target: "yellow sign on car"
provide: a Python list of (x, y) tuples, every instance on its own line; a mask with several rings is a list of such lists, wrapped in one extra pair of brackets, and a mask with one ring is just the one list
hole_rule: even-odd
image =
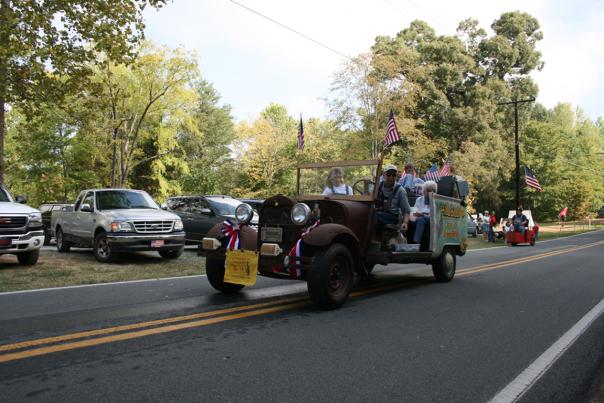
[(258, 253), (254, 251), (240, 250), (227, 250), (226, 255), (226, 264), (224, 278), (224, 282), (249, 286), (255, 284), (258, 267)]

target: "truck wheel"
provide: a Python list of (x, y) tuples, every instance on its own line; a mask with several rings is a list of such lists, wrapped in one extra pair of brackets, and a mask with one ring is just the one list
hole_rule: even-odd
[(71, 247), (71, 243), (70, 242), (65, 240), (63, 232), (61, 228), (58, 228), (56, 232), (56, 244), (58, 252), (69, 252)]
[(34, 265), (37, 263), (39, 256), (39, 249), (31, 251), (18, 253), (17, 257), (19, 264), (29, 266)]
[(108, 263), (116, 261), (116, 253), (112, 251), (110, 246), (105, 232), (101, 232), (95, 236), (93, 247), (93, 253), (97, 261), (104, 263)]
[(225, 260), (224, 258), (208, 257), (206, 259), (206, 274), (209, 281), (213, 288), (223, 293), (236, 293), (241, 290), (245, 285), (235, 284), (224, 282), (224, 275), (225, 267), (224, 269)]
[(174, 250), (162, 250), (158, 251), (159, 255), (164, 258), (167, 259), (175, 259), (179, 257), (183, 254), (184, 250), (184, 247)]
[(442, 282), (447, 282), (452, 280), (454, 276), (456, 268), (456, 257), (451, 247), (445, 247), (441, 255), (434, 261), (432, 263), (433, 274), (437, 281)]
[(341, 244), (337, 243), (327, 248), (322, 250), (316, 255), (314, 263), (307, 273), (307, 288), (312, 301), (317, 305), (324, 309), (334, 309), (339, 307), (344, 304), (352, 288), (353, 282), (353, 262), (351, 254), (347, 247)]

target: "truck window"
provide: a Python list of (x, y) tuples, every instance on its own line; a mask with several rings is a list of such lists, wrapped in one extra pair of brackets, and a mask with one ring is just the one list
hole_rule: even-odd
[(200, 198), (196, 198), (191, 200), (190, 208), (190, 212), (200, 214), (205, 209), (210, 209), (208, 202)]
[(84, 192), (80, 193), (80, 194), (76, 200), (73, 211), (77, 211), (78, 210), (83, 198), (85, 193)]
[(94, 210), (94, 194), (93, 192), (89, 192), (84, 199), (82, 203), (82, 205), (85, 204), (89, 204)]
[(159, 209), (157, 205), (147, 193), (138, 191), (118, 190), (96, 191), (96, 206), (97, 210), (126, 209), (136, 209), (140, 208)]
[(173, 211), (184, 212), (188, 212), (189, 210), (189, 200), (186, 198), (170, 198), (172, 199), (168, 199), (167, 204), (169, 209)]

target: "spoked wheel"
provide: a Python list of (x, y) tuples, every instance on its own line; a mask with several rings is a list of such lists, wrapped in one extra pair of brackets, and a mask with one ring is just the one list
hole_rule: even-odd
[(432, 264), (433, 273), (437, 281), (442, 282), (447, 282), (452, 280), (455, 274), (456, 266), (456, 257), (453, 249), (449, 247), (445, 247), (442, 252), (442, 253)]
[(310, 297), (314, 303), (324, 309), (334, 309), (340, 307), (346, 300), (352, 288), (353, 282), (353, 263), (351, 254), (347, 247), (341, 244), (335, 244), (319, 252), (312, 267), (309, 270), (307, 276), (307, 286)]
[(224, 293), (236, 293), (241, 290), (245, 285), (235, 284), (224, 282), (225, 262), (225, 258), (210, 257), (209, 255), (206, 259), (206, 274), (209, 281), (213, 288)]

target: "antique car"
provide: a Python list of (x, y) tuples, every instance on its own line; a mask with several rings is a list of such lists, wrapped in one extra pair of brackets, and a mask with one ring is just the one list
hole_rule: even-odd
[[(378, 195), (382, 160), (372, 160), (303, 164), (297, 167), (296, 195), (291, 197), (280, 194), (266, 199), (259, 211), (258, 232), (247, 225), (253, 214), (252, 207), (244, 203), (236, 208), (236, 222), (226, 221), (213, 227), (203, 241), (201, 254), (206, 257), (206, 274), (213, 288), (226, 293), (237, 292), (245, 286), (254, 284), (256, 274), (268, 277), (306, 281), (309, 294), (314, 303), (325, 309), (337, 308), (345, 302), (352, 288), (354, 273), (367, 276), (376, 264), (401, 263), (423, 263), (431, 265), (436, 281), (447, 282), (455, 276), (456, 257), (464, 254), (466, 249), (467, 223), (464, 198), (468, 191), (468, 183), (455, 176), (443, 177), (439, 183), (439, 192), (430, 199), (430, 228), (420, 244), (407, 243), (395, 224), (378, 229), (374, 228), (375, 203)], [(328, 172), (335, 167), (343, 169), (346, 182), (354, 190), (352, 195), (323, 195)], [(405, 236), (412, 240), (412, 226)], [(414, 198), (410, 198), (410, 205), (414, 204)]]

